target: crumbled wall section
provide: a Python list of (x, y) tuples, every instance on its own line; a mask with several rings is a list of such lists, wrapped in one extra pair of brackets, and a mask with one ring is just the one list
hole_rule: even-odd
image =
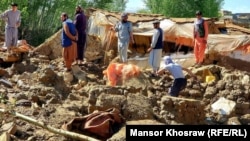
[(161, 100), (161, 115), (164, 120), (168, 123), (172, 121), (173, 121), (178, 124), (195, 124), (193, 125), (200, 124), (204, 124), (205, 118), (205, 114), (204, 110), (205, 106), (203, 102), (198, 100), (182, 98), (177, 98), (169, 96), (163, 96)]
[(60, 55), (61, 57), (62, 52), (61, 41), (61, 34), (62, 30), (59, 30), (59, 31), (46, 40), (46, 41), (37, 47), (33, 50), (34, 53), (47, 56), (52, 60), (58, 58)]
[[(58, 58), (62, 56), (61, 35), (62, 30), (59, 30), (59, 31), (49, 38), (43, 43), (34, 49), (34, 51), (36, 54), (48, 56), (51, 60)], [(103, 49), (101, 46), (100, 38), (92, 36), (88, 36), (87, 39), (87, 41), (85, 53), (85, 57), (86, 59), (91, 61), (92, 60), (98, 59), (102, 57), (103, 57)]]
[(101, 42), (99, 38), (95, 36), (92, 36), (88, 35), (87, 40), (85, 51), (85, 55), (84, 55), (87, 60), (87, 61), (91, 61), (105, 57), (104, 56), (104, 48), (102, 46)]

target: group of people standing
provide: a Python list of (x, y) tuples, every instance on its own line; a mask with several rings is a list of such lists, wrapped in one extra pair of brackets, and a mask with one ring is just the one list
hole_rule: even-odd
[(84, 53), (86, 45), (86, 39), (87, 35), (86, 33), (87, 23), (87, 19), (81, 6), (77, 6), (75, 12), (75, 17), (73, 22), (68, 16), (67, 13), (62, 13), (61, 15), (61, 19), (63, 27), (62, 35), (61, 35), (63, 51), (62, 49), (62, 55), (64, 59), (64, 62), (66, 67), (66, 71), (71, 71), (71, 66), (74, 64), (80, 65), (84, 63)]
[[(62, 35), (61, 36), (63, 51), (62, 50), (62, 55), (64, 59), (64, 63), (66, 67), (66, 71), (71, 71), (71, 65), (75, 63), (76, 64), (80, 65), (84, 63), (84, 54), (86, 43), (86, 38), (87, 20), (83, 10), (81, 6), (77, 6), (75, 10), (75, 14), (74, 21), (73, 21), (68, 17), (67, 13), (62, 13), (61, 15), (61, 19), (63, 27)], [(5, 29), (5, 45), (7, 49), (8, 54), (11, 54), (11, 48), (17, 46), (18, 38), (18, 28), (21, 24), (21, 13), (18, 9), (18, 4), (14, 2), (10, 4), (11, 8), (11, 9), (6, 10), (4, 13), (0, 14), (0, 18), (5, 21), (6, 24)], [(4, 52), (6, 50), (0, 49)]]
[[(173, 84), (169, 90), (169, 94), (172, 96), (178, 97), (180, 91), (184, 89), (187, 84), (187, 80), (184, 75), (183, 70), (187, 72), (191, 76), (195, 79), (197, 78), (189, 69), (185, 68), (178, 64), (173, 61), (170, 56), (163, 57), (164, 63), (164, 67), (160, 70), (160, 66), (162, 58), (162, 50), (164, 46), (164, 32), (160, 26), (160, 22), (161, 21), (157, 20), (153, 22), (154, 32), (152, 37), (150, 46), (147, 51), (149, 52), (149, 64), (152, 68), (151, 77), (155, 77), (162, 74), (167, 71), (175, 78)], [(207, 43), (208, 33), (208, 25), (206, 21), (202, 17), (202, 12), (200, 11), (195, 12), (196, 18), (194, 22), (193, 38), (194, 42), (194, 52), (196, 63), (193, 65), (197, 66), (201, 66), (204, 61), (205, 51)], [(128, 13), (122, 13), (121, 17), (121, 21), (119, 22), (113, 27), (111, 29), (118, 32), (118, 51), (121, 63), (127, 63), (127, 52), (130, 40), (133, 44), (134, 42), (132, 24), (128, 20)]]
[[(75, 10), (74, 21), (73, 21), (68, 17), (67, 13), (62, 13), (61, 16), (62, 25), (63, 25), (61, 37), (63, 50), (62, 49), (62, 54), (64, 61), (65, 66), (67, 71), (71, 71), (71, 66), (74, 64), (82, 64), (84, 60), (84, 54), (86, 43), (86, 38), (87, 20), (83, 10), (81, 6), (77, 6)], [(164, 32), (160, 26), (160, 21), (158, 20), (153, 22), (154, 32), (152, 37), (150, 46), (147, 51), (149, 52), (149, 63), (152, 68), (152, 72), (151, 76), (154, 77), (163, 74), (166, 70), (174, 77), (174, 81), (169, 93), (172, 96), (178, 96), (179, 92), (186, 87), (187, 81), (182, 71), (183, 70), (187, 71), (190, 75), (196, 78), (191, 71), (172, 61), (171, 57), (167, 56), (163, 57), (164, 62), (165, 66), (160, 70), (160, 65), (162, 58), (162, 51), (164, 44)], [(206, 21), (202, 18), (202, 12), (197, 10), (196, 14), (196, 18), (197, 18), (194, 22), (193, 38), (194, 42), (194, 52), (196, 61), (196, 65), (200, 66), (203, 63), (204, 59), (208, 35), (208, 25)], [(118, 43), (117, 47), (119, 55), (120, 61), (123, 63), (127, 63), (127, 55), (129, 44), (130, 42), (135, 43), (133, 36), (133, 32), (132, 23), (128, 19), (128, 13), (122, 13), (121, 20), (115, 26), (111, 28), (113, 31), (118, 32)], [(17, 10), (17, 6), (16, 2), (11, 4), (12, 9), (6, 11), (0, 15), (0, 18), (6, 22), (5, 33), (5, 43), (7, 47), (7, 51), (10, 52), (12, 46), (16, 46), (18, 38), (18, 28), (21, 23), (21, 15), (19, 10)]]

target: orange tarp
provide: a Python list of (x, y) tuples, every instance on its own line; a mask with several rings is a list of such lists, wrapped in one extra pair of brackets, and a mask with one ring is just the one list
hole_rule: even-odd
[(132, 77), (138, 76), (140, 72), (140, 68), (137, 66), (133, 64), (128, 64), (114, 63), (110, 63), (106, 70), (103, 71), (104, 76), (107, 78), (108, 85), (112, 86), (116, 86), (119, 80), (123, 81)]

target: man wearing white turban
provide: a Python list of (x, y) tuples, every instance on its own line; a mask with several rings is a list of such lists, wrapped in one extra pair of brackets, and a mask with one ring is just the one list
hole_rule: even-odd
[(185, 88), (187, 84), (187, 80), (182, 70), (186, 71), (188, 74), (196, 79), (198, 78), (189, 70), (190, 69), (184, 68), (180, 65), (174, 62), (173, 61), (170, 56), (164, 56), (163, 61), (164, 59), (164, 64), (165, 66), (156, 73), (159, 75), (160, 75), (164, 73), (166, 71), (170, 72), (170, 74), (174, 77), (174, 81), (170, 89), (169, 88), (169, 93), (171, 96), (178, 97), (180, 91), (184, 89)]

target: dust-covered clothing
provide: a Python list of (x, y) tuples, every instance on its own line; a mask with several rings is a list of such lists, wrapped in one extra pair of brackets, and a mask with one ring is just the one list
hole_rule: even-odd
[(182, 67), (178, 64), (173, 62), (171, 58), (167, 56), (168, 57), (164, 57), (164, 60), (165, 64), (164, 69), (169, 71), (174, 78), (174, 81), (169, 91), (169, 93), (172, 97), (173, 96), (177, 97), (179, 94), (179, 92), (185, 88), (187, 84), (187, 80), (184, 75), (183, 72)]
[(156, 28), (152, 38), (151, 46), (152, 50), (150, 51), (149, 58), (149, 63), (153, 69), (154, 73), (155, 72), (159, 69), (161, 60), (162, 59), (162, 55), (163, 41), (163, 30), (160, 28)]
[(130, 33), (131, 33), (133, 29), (132, 28), (132, 23), (128, 21), (126, 22), (119, 22), (115, 27), (115, 31), (118, 32), (118, 51), (120, 59), (123, 62), (127, 62), (127, 52), (131, 36)]
[(18, 27), (20, 26), (21, 22), (21, 12), (18, 10), (15, 11), (11, 10), (6, 10), (5, 12), (0, 15), (0, 18), (5, 21), (6, 24), (5, 29), (5, 46), (9, 48), (9, 47), (13, 46), (17, 46), (18, 36)]
[(149, 54), (149, 63), (153, 70), (153, 72), (155, 72), (160, 68), (160, 64), (162, 59), (162, 49), (152, 49)]
[(200, 19), (198, 19), (194, 21), (194, 51), (196, 62), (197, 63), (202, 63), (204, 59), (206, 46), (207, 44), (208, 29), (206, 21), (202, 18)]

